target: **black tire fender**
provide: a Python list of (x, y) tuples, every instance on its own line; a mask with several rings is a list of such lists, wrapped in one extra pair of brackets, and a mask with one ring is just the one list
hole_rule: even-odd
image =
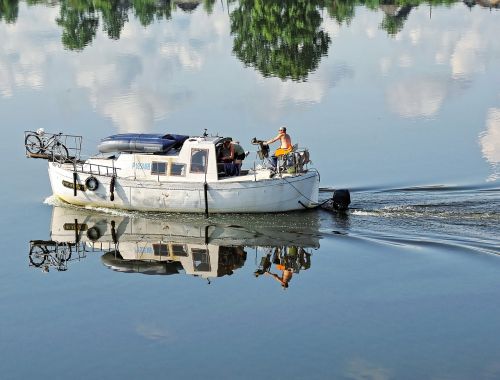
[(89, 176), (85, 181), (85, 185), (88, 190), (93, 191), (97, 190), (99, 186), (99, 181), (93, 176)]
[(96, 227), (94, 227), (96, 226), (92, 227), (87, 230), (87, 237), (93, 242), (97, 241), (102, 235), (100, 230)]

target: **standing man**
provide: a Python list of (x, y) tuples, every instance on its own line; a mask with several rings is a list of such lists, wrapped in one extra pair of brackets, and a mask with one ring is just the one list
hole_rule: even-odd
[(245, 158), (246, 154), (244, 150), (241, 146), (238, 141), (234, 142), (228, 139), (228, 140), (224, 141), (223, 146), (223, 157), (220, 159), (224, 162), (232, 162), (236, 164), (241, 164)]
[(239, 145), (239, 142), (233, 142), (229, 139), (223, 142), (223, 156), (221, 159), (225, 164), (225, 170), (228, 175), (240, 175), (241, 168), (242, 162), (246, 156), (244, 149)]

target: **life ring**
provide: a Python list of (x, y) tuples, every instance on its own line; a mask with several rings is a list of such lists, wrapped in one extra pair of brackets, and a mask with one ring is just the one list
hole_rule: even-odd
[(85, 181), (85, 185), (88, 190), (93, 191), (97, 190), (98, 186), (99, 188), (99, 183), (98, 181), (95, 177), (91, 176), (92, 177), (88, 177)]

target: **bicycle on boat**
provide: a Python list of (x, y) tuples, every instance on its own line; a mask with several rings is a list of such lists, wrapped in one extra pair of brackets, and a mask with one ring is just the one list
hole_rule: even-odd
[(69, 156), (68, 150), (65, 145), (61, 142), (62, 132), (57, 134), (46, 134), (42, 127), (35, 132), (27, 133), (25, 139), (25, 146), (27, 151), (31, 154), (42, 154), (51, 155), (57, 162), (64, 162), (68, 160)]

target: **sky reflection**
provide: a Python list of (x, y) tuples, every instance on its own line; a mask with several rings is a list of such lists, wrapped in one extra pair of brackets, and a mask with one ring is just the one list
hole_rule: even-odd
[(480, 134), (480, 141), (483, 155), (487, 161), (492, 165), (492, 172), (488, 179), (490, 181), (498, 180), (500, 177), (500, 108), (493, 108), (488, 111), (488, 113), (486, 122), (487, 130)]

